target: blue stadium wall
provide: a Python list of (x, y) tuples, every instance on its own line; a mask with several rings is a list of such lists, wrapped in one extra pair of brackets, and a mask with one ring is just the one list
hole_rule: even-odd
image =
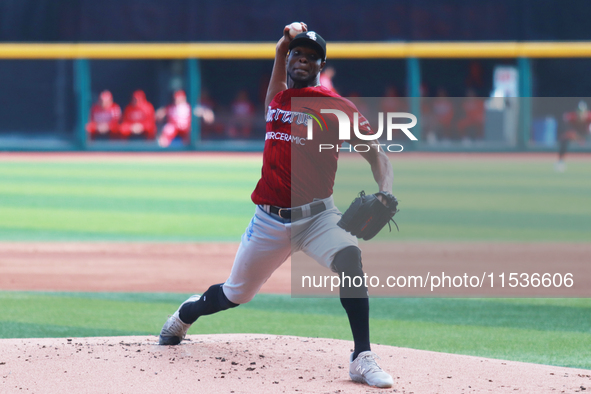
[(591, 17), (591, 3), (587, 0), (372, 0), (363, 2), (348, 0), (300, 0), (296, 2), (270, 1), (214, 0), (1, 0), (0, 5), (0, 40), (5, 41), (267, 41), (275, 37), (285, 23), (296, 20), (304, 20), (320, 32), (325, 32), (326, 40), (352, 41), (399, 40), (591, 40), (591, 32), (587, 24)]

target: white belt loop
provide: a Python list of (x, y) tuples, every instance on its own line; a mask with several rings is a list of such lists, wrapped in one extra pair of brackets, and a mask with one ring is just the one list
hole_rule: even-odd
[(310, 205), (312, 204), (307, 204), (303, 206), (302, 207), (302, 218), (305, 218), (311, 216), (311, 209)]

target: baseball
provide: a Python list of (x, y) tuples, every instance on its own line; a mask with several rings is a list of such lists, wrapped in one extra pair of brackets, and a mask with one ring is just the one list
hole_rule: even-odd
[(294, 22), (289, 25), (289, 34), (291, 38), (293, 38), (298, 34), (303, 32), (303, 27), (301, 23), (299, 22)]

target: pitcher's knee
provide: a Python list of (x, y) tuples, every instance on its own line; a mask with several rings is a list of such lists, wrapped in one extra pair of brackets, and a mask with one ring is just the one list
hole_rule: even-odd
[(256, 294), (256, 292), (252, 292), (242, 291), (241, 289), (224, 285), (222, 288), (225, 298), (236, 306), (250, 302)]
[(335, 272), (339, 274), (351, 275), (355, 276), (358, 275), (363, 276), (362, 262), (361, 257), (361, 250), (356, 246), (348, 246), (338, 252), (335, 256), (331, 265), (331, 269)]
[(355, 246), (349, 246), (338, 252), (335, 256), (332, 266), (333, 271), (337, 272), (341, 278), (340, 291), (340, 295), (341, 299), (346, 298), (368, 298), (368, 293), (367, 288), (364, 282), (364, 273), (362, 268), (361, 253), (360, 249)]

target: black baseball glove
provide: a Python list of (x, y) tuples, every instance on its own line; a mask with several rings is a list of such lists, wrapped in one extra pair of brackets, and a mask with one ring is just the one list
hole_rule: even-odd
[[(358, 238), (368, 240), (372, 238), (388, 223), (391, 232), (390, 220), (395, 223), (397, 230), (399, 226), (394, 222), (393, 217), (398, 211), (398, 201), (393, 195), (387, 192), (380, 192), (366, 196), (365, 191), (361, 191), (358, 197), (354, 199), (352, 203), (343, 215), (337, 224), (342, 228)], [(384, 200), (384, 204), (376, 197), (381, 194)]]

